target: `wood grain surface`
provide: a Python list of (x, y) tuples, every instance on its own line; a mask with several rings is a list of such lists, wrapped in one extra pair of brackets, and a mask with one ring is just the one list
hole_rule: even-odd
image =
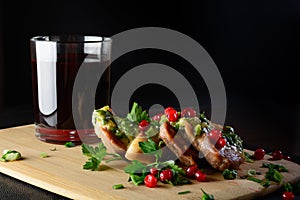
[[(102, 166), (102, 171), (89, 171), (82, 168), (88, 158), (82, 154), (80, 145), (72, 148), (67, 148), (63, 145), (57, 145), (43, 142), (38, 140), (34, 135), (34, 125), (16, 127), (0, 130), (0, 155), (4, 149), (13, 149), (19, 151), (22, 155), (23, 159), (18, 161), (10, 162), (0, 162), (0, 172), (28, 183), (55, 193), (74, 199), (158, 199), (191, 199), (200, 200), (202, 196), (201, 188), (208, 193), (214, 195), (215, 199), (251, 199), (271, 193), (278, 189), (280, 185), (272, 182), (270, 187), (264, 188), (259, 184), (252, 181), (242, 179), (228, 180), (224, 180), (220, 172), (212, 170), (207, 170), (208, 182), (197, 182), (193, 181), (191, 185), (175, 186), (159, 183), (159, 186), (155, 188), (148, 188), (144, 186), (135, 186), (131, 183), (127, 182), (128, 176), (122, 169), (127, 164), (123, 161), (113, 162)], [(289, 182), (294, 183), (300, 180), (300, 165), (286, 160), (274, 161), (265, 160), (242, 164), (238, 173), (241, 175), (246, 174), (248, 169), (255, 169), (263, 173), (257, 178), (262, 178), (267, 169), (261, 168), (262, 162), (269, 162), (282, 164), (290, 171), (282, 173), (284, 177), (284, 182)], [(125, 189), (116, 190), (112, 189), (112, 185), (120, 183), (124, 185)], [(43, 159), (40, 155), (41, 151), (46, 153), (50, 156)], [(189, 190), (190, 194), (178, 195), (178, 192)], [(56, 151), (51, 151), (51, 147), (56, 147)]]

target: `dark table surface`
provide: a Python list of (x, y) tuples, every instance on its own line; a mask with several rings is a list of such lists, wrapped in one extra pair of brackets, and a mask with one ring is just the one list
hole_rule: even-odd
[[(299, 115), (299, 107), (294, 107), (286, 104), (285, 109), (277, 110), (275, 115), (270, 107), (265, 107), (264, 112), (260, 112), (252, 106), (251, 108), (249, 102), (241, 101), (233, 101), (229, 100), (228, 103), (226, 123), (231, 125), (234, 124), (235, 129), (238, 131), (244, 140), (244, 146), (249, 149), (254, 149), (258, 147), (264, 147), (268, 152), (275, 149), (281, 149), (292, 157), (293, 161), (300, 164), (299, 146), (298, 144), (299, 140), (297, 140), (299, 132), (297, 128), (299, 119), (292, 116)], [(27, 199), (66, 200), (69, 198), (64, 197), (21, 181), (1, 173), (0, 174), (0, 200), (12, 199), (16, 200), (20, 199), (24, 200)], [(32, 124), (33, 115), (31, 106), (22, 106), (18, 107), (15, 107), (3, 109), (0, 113), (0, 128), (13, 127), (28, 124)], [(278, 191), (269, 195), (257, 199), (281, 199), (281, 192), (279, 189)], [(287, 115), (294, 117), (289, 119), (283, 116), (287, 116)], [(285, 138), (286, 134), (290, 134), (293, 136)], [(289, 126), (284, 133), (284, 126)], [(296, 195), (296, 199), (300, 199), (300, 195)], [(278, 121), (278, 116), (282, 117)]]

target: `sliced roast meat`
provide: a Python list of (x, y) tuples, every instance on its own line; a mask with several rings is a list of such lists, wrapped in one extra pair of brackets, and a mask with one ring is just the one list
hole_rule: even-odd
[[(197, 150), (202, 153), (207, 161), (212, 167), (221, 171), (222, 171), (228, 168), (233, 169), (238, 169), (240, 165), (244, 160), (242, 154), (242, 152), (238, 151), (236, 147), (228, 145), (219, 150), (214, 145), (209, 138), (206, 133), (203, 133), (195, 136), (194, 132), (194, 128), (188, 121), (183, 119), (182, 122), (184, 125), (185, 132), (187, 136), (187, 137), (194, 147)], [(211, 123), (210, 126), (212, 126), (219, 130), (221, 126)]]
[(97, 135), (101, 140), (109, 152), (113, 153), (117, 153), (123, 156), (125, 155), (127, 148), (127, 144), (121, 140), (117, 138), (117, 136), (113, 133), (106, 128), (108, 127), (103, 126), (102, 127), (100, 122), (96, 122), (98, 123), (95, 123), (95, 132)]
[(190, 147), (189, 142), (186, 142), (185, 138), (172, 127), (169, 123), (165, 122), (160, 126), (160, 130), (159, 135), (169, 149), (174, 153), (181, 163), (187, 166), (193, 165), (197, 164), (198, 156)]

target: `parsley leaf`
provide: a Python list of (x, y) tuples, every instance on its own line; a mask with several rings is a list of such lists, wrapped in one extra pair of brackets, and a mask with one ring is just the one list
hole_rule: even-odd
[(125, 173), (132, 174), (140, 173), (144, 173), (146, 171), (147, 167), (139, 161), (135, 160), (133, 160), (131, 164), (127, 165), (124, 169)]
[(134, 183), (133, 184), (137, 186), (145, 182), (144, 181), (144, 180), (146, 176), (146, 174), (142, 174), (141, 176), (133, 174), (131, 174), (130, 176), (130, 180)]
[(143, 183), (146, 176), (147, 166), (146, 166), (140, 162), (136, 160), (133, 160), (131, 164), (127, 165), (124, 169), (125, 173), (127, 173), (131, 176), (130, 177), (129, 181), (132, 181), (134, 185), (139, 185)]
[(140, 142), (139, 141), (139, 146), (143, 152), (143, 153), (147, 153), (152, 154), (156, 157), (156, 163), (158, 160), (162, 155), (162, 151), (156, 143), (150, 138), (148, 138), (148, 141)]
[(141, 106), (140, 106), (135, 102), (134, 102), (130, 113), (128, 113), (127, 118), (128, 119), (133, 122), (139, 123), (143, 120), (151, 121), (150, 120), (149, 116), (146, 110), (143, 111)]
[(108, 161), (110, 161), (114, 160), (121, 159), (121, 156), (118, 154), (108, 153), (106, 148), (103, 143), (99, 143), (99, 146), (94, 148), (93, 146), (90, 146), (86, 144), (82, 144), (82, 153), (87, 156), (90, 157), (83, 166), (83, 169), (91, 170), (94, 171), (99, 169), (99, 164), (100, 166), (101, 162), (106, 155), (110, 155), (114, 157)]

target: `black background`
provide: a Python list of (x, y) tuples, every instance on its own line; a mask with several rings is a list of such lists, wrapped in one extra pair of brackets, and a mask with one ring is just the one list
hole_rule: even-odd
[[(105, 36), (110, 36), (132, 28), (151, 26), (168, 28), (179, 31), (194, 39), (205, 48), (216, 64), (220, 71), (226, 88), (228, 105), (226, 123), (234, 126), (248, 144), (256, 146), (261, 146), (271, 150), (279, 148), (288, 154), (300, 155), (300, 102), (299, 98), (300, 30), (300, 2), (296, 0), (275, 1), (173, 1), (169, 3), (161, 1), (104, 1), (96, 0), (74, 1), (39, 1), (30, 0), (22, 2), (6, 1), (1, 1), (0, 36), (1, 47), (0, 86), (0, 127), (6, 127), (33, 122), (32, 104), (31, 67), (30, 63), (29, 40), (32, 36), (68, 33), (95, 34)], [(186, 63), (172, 55), (168, 55), (163, 52), (146, 52), (126, 55), (115, 64), (127, 66), (124, 69), (156, 59), (161, 62), (182, 69), (182, 73), (188, 77), (193, 87), (197, 90), (200, 103), (209, 113), (209, 99), (206, 88), (199, 81), (199, 77), (195, 77), (185, 69)], [(113, 66), (113, 81), (116, 82), (125, 71)], [(138, 98), (146, 92), (148, 87), (144, 87), (134, 93)]]

